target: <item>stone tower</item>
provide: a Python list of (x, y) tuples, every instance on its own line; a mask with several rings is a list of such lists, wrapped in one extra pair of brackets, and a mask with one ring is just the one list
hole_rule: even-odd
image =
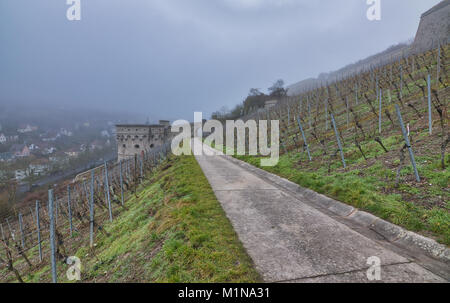
[(156, 147), (165, 143), (170, 138), (170, 122), (162, 119), (159, 124), (150, 125), (144, 124), (122, 124), (116, 125), (116, 136), (118, 147), (118, 161), (133, 157), (136, 155), (140, 155), (145, 152), (150, 151)]

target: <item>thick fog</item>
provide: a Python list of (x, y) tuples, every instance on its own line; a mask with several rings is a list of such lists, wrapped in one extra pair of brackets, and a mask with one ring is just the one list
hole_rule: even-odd
[(289, 84), (339, 68), (387, 48), (391, 45), (406, 41), (415, 35), (421, 14), (440, 1), (436, 0), (381, 0), (381, 21), (369, 21), (366, 16), (368, 6), (365, 0), (114, 0), (81, 0), (81, 21), (68, 21), (66, 0), (0, 0), (0, 104), (23, 102), (39, 105), (55, 104), (62, 106), (69, 104), (92, 108), (122, 110), (157, 119), (193, 119), (193, 111), (202, 111), (207, 115), (225, 105), (230, 108), (244, 99), (250, 88), (259, 88), (264, 91), (279, 77)]

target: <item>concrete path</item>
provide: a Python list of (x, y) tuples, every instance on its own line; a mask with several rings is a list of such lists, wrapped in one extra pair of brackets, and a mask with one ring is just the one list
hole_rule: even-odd
[(381, 282), (446, 282), (449, 278), (448, 265), (425, 258), (431, 264), (427, 269), (409, 253), (383, 242), (384, 241), (366, 229), (341, 222), (336, 218), (312, 206), (290, 192), (236, 164), (227, 157), (217, 151), (207, 147), (214, 156), (195, 156), (240, 239), (265, 281), (270, 282), (369, 282), (366, 274), (369, 267), (367, 261), (369, 257), (375, 256), (381, 259)]

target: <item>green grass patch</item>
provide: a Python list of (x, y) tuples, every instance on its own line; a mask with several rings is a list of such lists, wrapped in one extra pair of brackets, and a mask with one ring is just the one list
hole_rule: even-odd
[[(359, 169), (328, 173), (327, 169), (321, 168), (311, 171), (305, 170), (297, 166), (299, 154), (289, 153), (281, 156), (277, 165), (273, 167), (260, 167), (260, 158), (251, 156), (237, 156), (235, 157), (270, 172), (286, 178), (300, 185), (363, 210), (370, 212), (382, 218), (411, 230), (435, 237), (440, 242), (450, 246), (450, 214), (448, 205), (444, 208), (436, 208), (429, 209), (402, 199), (402, 195), (385, 193), (384, 189), (388, 186), (384, 180), (393, 179), (395, 175), (391, 170), (387, 169), (378, 161), (366, 169), (363, 175)], [(433, 169), (433, 162), (428, 161), (429, 165), (420, 165), (421, 172), (434, 182), (427, 191), (428, 195), (432, 194), (448, 196), (444, 189), (448, 184), (449, 172)], [(402, 185), (398, 190), (414, 195), (421, 195), (421, 190), (410, 185)], [(405, 167), (400, 174), (411, 174), (413, 170), (409, 167)]]
[[(72, 239), (64, 238), (67, 255), (77, 256), (81, 261), (81, 282), (251, 282), (263, 282), (215, 196), (204, 174), (193, 156), (172, 157), (165, 161), (152, 173), (147, 176), (137, 190), (137, 197), (133, 192), (129, 192), (123, 209), (116, 208), (113, 223), (105, 219), (101, 230), (95, 233), (95, 244), (93, 248), (89, 248), (88, 224)], [(27, 252), (33, 264), (33, 268), (28, 267), (23, 258), (18, 258), (13, 262), (25, 282), (51, 282), (51, 273), (49, 255), (45, 254), (42, 263), (37, 260), (37, 247)], [(57, 260), (58, 282), (69, 282), (66, 275), (69, 266), (61, 260)], [(5, 268), (0, 268), (0, 282), (17, 282), (15, 276)], [(101, 216), (107, 219), (107, 212), (97, 209), (96, 217)], [(47, 253), (49, 249), (47, 240), (43, 248)]]
[(127, 210), (105, 227), (110, 236), (102, 234), (96, 238), (96, 248), (92, 251), (86, 247), (79, 249), (76, 255), (83, 260), (83, 280), (91, 281), (124, 282), (257, 282), (261, 280), (252, 263), (215, 196), (208, 182), (193, 156), (174, 157), (165, 165), (165, 169), (151, 176), (151, 181), (138, 194), (137, 198), (133, 197), (126, 202)]

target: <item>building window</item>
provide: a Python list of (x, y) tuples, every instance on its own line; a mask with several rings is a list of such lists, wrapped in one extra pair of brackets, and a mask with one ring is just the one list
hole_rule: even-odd
[(152, 144), (151, 143), (150, 148), (153, 148), (154, 146), (154, 144)]
[(123, 148), (126, 148), (126, 144), (123, 144)]
[(135, 146), (136, 149), (140, 148), (140, 147), (137, 143)]

